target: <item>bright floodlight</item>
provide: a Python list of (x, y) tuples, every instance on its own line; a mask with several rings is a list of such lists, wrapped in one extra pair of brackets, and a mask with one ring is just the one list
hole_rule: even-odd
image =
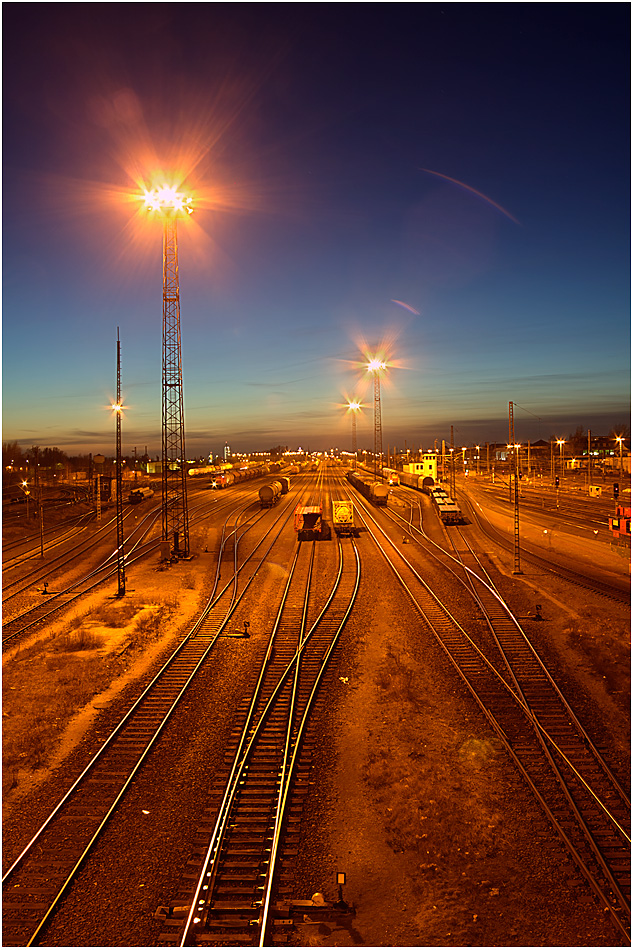
[(367, 366), (368, 371), (372, 373), (378, 373), (381, 371), (386, 369), (386, 363), (380, 360), (375, 358), (375, 359), (370, 360)]
[(348, 408), (353, 411), (357, 411), (361, 409), (361, 404), (358, 402), (354, 401), (350, 401), (348, 405)]
[(183, 213), (192, 214), (193, 210), (192, 204), (193, 198), (177, 191), (175, 188), (164, 184), (161, 188), (157, 188), (149, 191), (144, 190), (143, 196), (146, 209), (168, 215)]

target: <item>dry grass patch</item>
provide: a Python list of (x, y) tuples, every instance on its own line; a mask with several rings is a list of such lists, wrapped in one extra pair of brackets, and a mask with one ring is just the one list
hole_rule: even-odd
[[(175, 603), (170, 601), (148, 607), (128, 600), (125, 604), (107, 604), (97, 608), (88, 615), (70, 620), (46, 640), (41, 640), (21, 649), (4, 665), (3, 680), (3, 787), (5, 791), (17, 787), (19, 771), (31, 772), (48, 764), (63, 733), (71, 718), (124, 672), (131, 659), (151, 641), (163, 634)], [(123, 640), (127, 649), (125, 658), (119, 648)]]

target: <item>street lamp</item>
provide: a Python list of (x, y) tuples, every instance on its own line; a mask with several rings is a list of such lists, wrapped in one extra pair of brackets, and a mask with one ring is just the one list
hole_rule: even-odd
[(352, 422), (352, 443), (353, 463), (353, 467), (356, 471), (357, 463), (357, 415), (363, 406), (357, 401), (348, 401), (348, 410), (351, 414)]
[(562, 439), (558, 439), (557, 442), (560, 448), (560, 462), (561, 474), (563, 478), (564, 472), (563, 447), (566, 441)]
[(615, 438), (619, 445), (620, 457), (620, 471), (621, 479), (623, 476), (623, 436), (616, 436)]
[(163, 224), (163, 364), (162, 387), (162, 539), (167, 548), (168, 556), (189, 557), (189, 534), (185, 461), (186, 457), (185, 445), (181, 345), (177, 234), (177, 219), (193, 213), (192, 198), (165, 183), (162, 187), (144, 191), (143, 200), (148, 213), (161, 217)]

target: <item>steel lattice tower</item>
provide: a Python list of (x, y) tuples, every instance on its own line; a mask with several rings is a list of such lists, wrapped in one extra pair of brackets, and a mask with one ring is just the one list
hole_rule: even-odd
[(189, 557), (189, 533), (187, 500), (182, 369), (177, 237), (177, 221), (175, 215), (166, 215), (164, 219), (163, 244), (163, 361), (162, 384), (162, 536), (164, 541), (169, 542), (171, 553), (177, 557)]
[(375, 463), (374, 467), (375, 477), (377, 477), (377, 465), (380, 465), (381, 475), (382, 478), (382, 433), (380, 381), (379, 370), (374, 372), (374, 449)]

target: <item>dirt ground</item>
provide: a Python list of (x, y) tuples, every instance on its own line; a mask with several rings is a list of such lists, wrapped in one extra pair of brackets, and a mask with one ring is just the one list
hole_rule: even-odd
[[(322, 702), (321, 741), (313, 766), (321, 780), (307, 800), (295, 881), (299, 899), (321, 891), (329, 901), (337, 898), (336, 873), (346, 872), (343, 895), (355, 914), (329, 923), (304, 922), (293, 938), (301, 946), (612, 946), (620, 940), (551, 834), (538, 808), (510, 765), (493, 733), (463, 691), (394, 583), (383, 574), (370, 579), (348, 627)], [(552, 661), (583, 722), (591, 723), (602, 739), (612, 734), (616, 743), (615, 764), (626, 782), (629, 768), (629, 610), (535, 573), (512, 579), (512, 558), (499, 552), (496, 562), (506, 598), (522, 617), (530, 614), (539, 593), (546, 623), (531, 626), (535, 647)], [(90, 730), (99, 714), (174, 643), (174, 628), (139, 652), (129, 651), (117, 659), (111, 683), (59, 729), (59, 738), (38, 770), (24, 770), (4, 796), (5, 831), (37, 794), (40, 784)], [(158, 572), (156, 562), (135, 567), (134, 581), (147, 603), (168, 597), (181, 621), (193, 616), (205, 590), (209, 560), (201, 556), (173, 570)], [(114, 657), (126, 632), (102, 627), (102, 650)], [(80, 608), (90, 614), (106, 594), (98, 594)], [(5, 706), (4, 735), (11, 732), (10, 706)], [(203, 549), (202, 538), (192, 537), (192, 549)]]

